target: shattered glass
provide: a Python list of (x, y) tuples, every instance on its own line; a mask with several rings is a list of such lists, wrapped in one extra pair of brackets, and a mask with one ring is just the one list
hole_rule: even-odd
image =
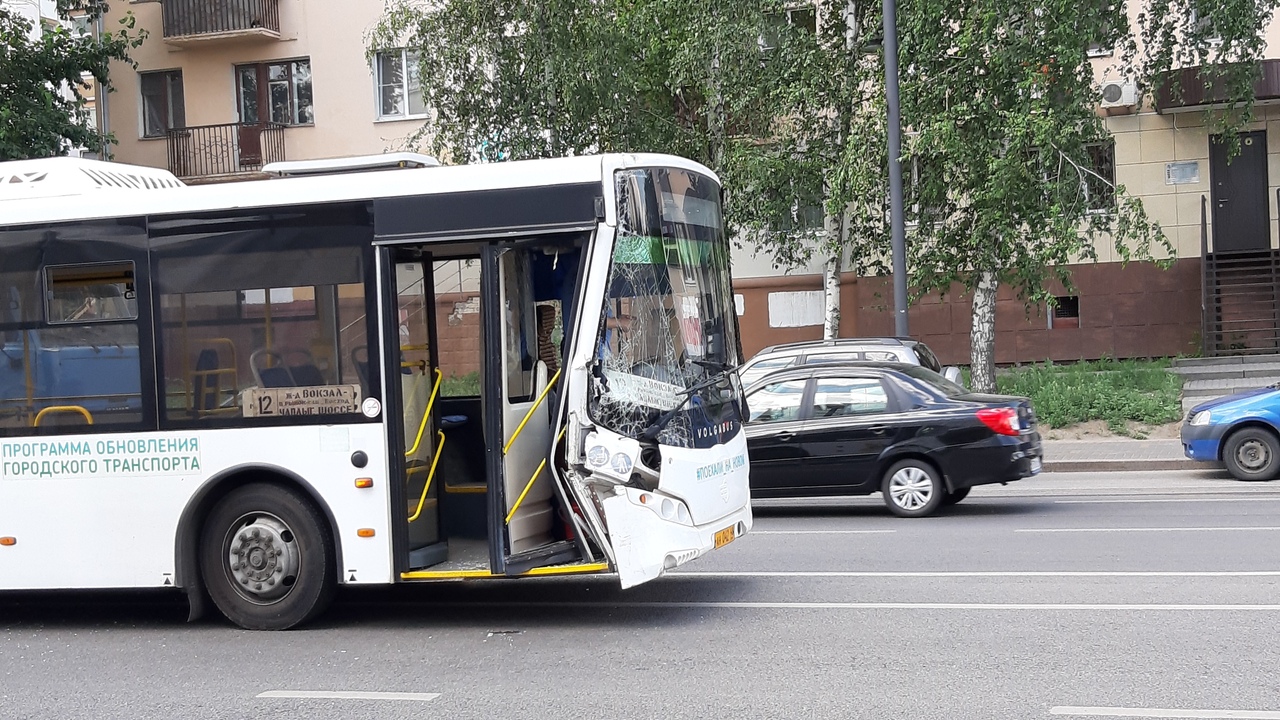
[(619, 221), (604, 307), (599, 320), (591, 402), (591, 416), (603, 426), (625, 436), (680, 447), (707, 447), (735, 432), (740, 419), (739, 387), (733, 374), (739, 362), (736, 317), (729, 281), (729, 251), (721, 225), (718, 187), (711, 180), (683, 170), (645, 169), (620, 172), (617, 178)]

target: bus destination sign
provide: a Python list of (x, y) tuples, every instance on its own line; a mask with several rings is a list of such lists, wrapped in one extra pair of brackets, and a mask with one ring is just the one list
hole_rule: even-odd
[(246, 417), (302, 416), (361, 413), (361, 386), (352, 384), (302, 387), (268, 388), (252, 388), (243, 393), (243, 412)]

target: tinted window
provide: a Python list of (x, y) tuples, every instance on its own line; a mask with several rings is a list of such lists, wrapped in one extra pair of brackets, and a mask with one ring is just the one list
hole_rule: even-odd
[(799, 418), (806, 380), (798, 379), (772, 383), (751, 394), (748, 399), (750, 411), (750, 421), (759, 423), (792, 421)]
[(881, 382), (874, 378), (822, 378), (816, 380), (813, 404), (813, 417), (839, 417), (884, 412), (889, 408), (887, 394)]
[(943, 370), (938, 359), (926, 345), (922, 343), (917, 343), (914, 348), (922, 366), (939, 373)]
[(924, 367), (915, 366), (901, 369), (903, 373), (915, 379), (928, 384), (947, 397), (957, 397), (970, 393), (967, 389), (945, 378), (939, 374)]
[(230, 227), (236, 219), (222, 220), (223, 228), (206, 227), (215, 223), (191, 223), (190, 232), (176, 233), (157, 242), (155, 269), (159, 295), (163, 413), (168, 422), (200, 421), (233, 425), (282, 416), (313, 416), (312, 421), (365, 420), (359, 409), (362, 400), (375, 394), (372, 359), (364, 289), (365, 257), (360, 245), (365, 229), (337, 224), (346, 219), (340, 212), (314, 211), (306, 217), (253, 218), (241, 229)]

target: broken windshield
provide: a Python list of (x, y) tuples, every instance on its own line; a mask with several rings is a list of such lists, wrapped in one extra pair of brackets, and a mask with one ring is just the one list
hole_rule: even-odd
[(718, 185), (709, 178), (688, 171), (672, 169), (637, 169), (618, 172), (616, 179), (619, 219), (605, 302), (599, 320), (591, 415), (602, 425), (628, 437), (650, 439), (680, 447), (707, 447), (732, 436), (741, 420), (738, 385), (732, 371), (739, 364), (737, 327), (729, 276), (729, 249), (722, 228)]

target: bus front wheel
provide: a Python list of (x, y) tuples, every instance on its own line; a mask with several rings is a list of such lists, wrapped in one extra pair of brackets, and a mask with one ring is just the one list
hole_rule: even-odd
[(252, 630), (285, 630), (319, 615), (332, 599), (336, 586), (332, 542), (326, 521), (310, 502), (293, 491), (271, 484), (249, 484), (231, 492), (216, 503), (206, 518), (201, 534), (200, 567), (208, 593), (222, 613), (235, 624)]

